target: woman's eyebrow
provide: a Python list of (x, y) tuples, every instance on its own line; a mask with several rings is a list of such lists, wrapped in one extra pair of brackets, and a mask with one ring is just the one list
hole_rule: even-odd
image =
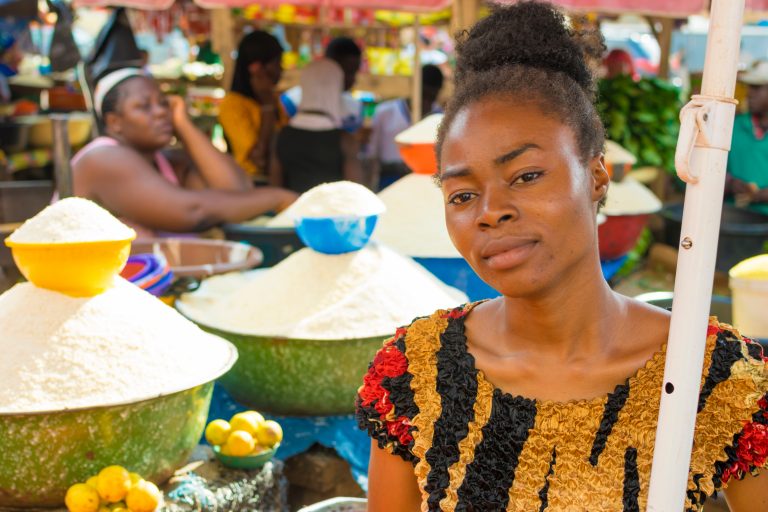
[(526, 143), (494, 159), (494, 165), (502, 165), (507, 163), (515, 159), (523, 154), (529, 150), (534, 149), (541, 149), (541, 147), (534, 143)]

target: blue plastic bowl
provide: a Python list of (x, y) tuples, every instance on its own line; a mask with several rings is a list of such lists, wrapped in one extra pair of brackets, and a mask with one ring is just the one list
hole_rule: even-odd
[(301, 218), (296, 221), (296, 232), (303, 243), (317, 252), (328, 254), (343, 254), (361, 249), (368, 243), (378, 220), (378, 215), (362, 216), (355, 216), (310, 218)]

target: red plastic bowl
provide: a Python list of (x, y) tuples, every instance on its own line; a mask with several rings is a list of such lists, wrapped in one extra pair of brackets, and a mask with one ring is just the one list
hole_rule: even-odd
[(599, 248), (599, 252), (601, 260), (609, 260), (616, 259), (628, 253), (637, 243), (643, 230), (648, 222), (649, 214), (643, 214), (641, 215), (615, 216), (607, 216), (607, 221), (598, 227)]
[(398, 144), (400, 153), (405, 163), (414, 173), (431, 175), (437, 172), (438, 167), (434, 144), (430, 143), (428, 144)]

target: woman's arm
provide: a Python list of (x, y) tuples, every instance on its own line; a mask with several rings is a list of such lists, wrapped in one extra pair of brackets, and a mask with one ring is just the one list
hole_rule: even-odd
[(417, 483), (412, 464), (379, 448), (375, 439), (371, 445), (371, 454), (369, 468), (368, 512), (420, 512), (421, 496)]
[(286, 190), (269, 187), (239, 191), (204, 190), (192, 191), (172, 185), (163, 178), (139, 155), (131, 149), (122, 147), (95, 148), (79, 162), (76, 171), (78, 193), (97, 201), (116, 215), (128, 218), (149, 228), (166, 231), (179, 232), (203, 230), (222, 222), (239, 222), (253, 218), (270, 211), (279, 211), (295, 200), (296, 194)]
[(250, 158), (262, 172), (269, 172), (270, 160), (274, 158), (274, 154), (270, 154), (272, 142), (275, 132), (277, 121), (277, 110), (278, 106), (275, 104), (261, 104), (261, 122), (256, 143), (251, 149), (250, 154)]
[(201, 132), (193, 123), (187, 114), (186, 107), (183, 99), (177, 96), (169, 96), (170, 103), (175, 131), (191, 158), (194, 168), (187, 176), (192, 180), (197, 173), (210, 189), (237, 191), (251, 189), (252, 185), (246, 174), (229, 155), (222, 153), (216, 149), (206, 135)]
[(745, 512), (768, 511), (768, 473), (764, 471), (757, 476), (746, 475), (741, 481), (735, 480), (730, 482), (724, 492), (729, 507), (731, 512)]
[(343, 175), (345, 180), (351, 181), (357, 183), (363, 183), (363, 176), (361, 164), (359, 157), (359, 143), (354, 135), (346, 132), (342, 132), (341, 139), (341, 144), (344, 162), (343, 163)]
[(273, 140), (271, 153), (272, 157), (270, 161), (269, 170), (269, 184), (273, 186), (280, 187), (285, 186), (283, 174), (282, 162), (280, 161), (279, 154), (277, 150), (280, 134), (278, 134)]

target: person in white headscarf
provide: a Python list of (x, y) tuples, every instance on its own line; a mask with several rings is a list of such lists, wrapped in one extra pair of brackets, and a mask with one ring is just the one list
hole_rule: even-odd
[(271, 173), (271, 183), (300, 193), (322, 183), (343, 180), (362, 182), (361, 166), (358, 156), (359, 146), (355, 136), (343, 130), (343, 107), (341, 94), (344, 86), (344, 75), (340, 66), (330, 59), (324, 58), (310, 64), (303, 70), (300, 81), (302, 89), (302, 98), (297, 113), (277, 137), (275, 153), (277, 157), (273, 162)]

